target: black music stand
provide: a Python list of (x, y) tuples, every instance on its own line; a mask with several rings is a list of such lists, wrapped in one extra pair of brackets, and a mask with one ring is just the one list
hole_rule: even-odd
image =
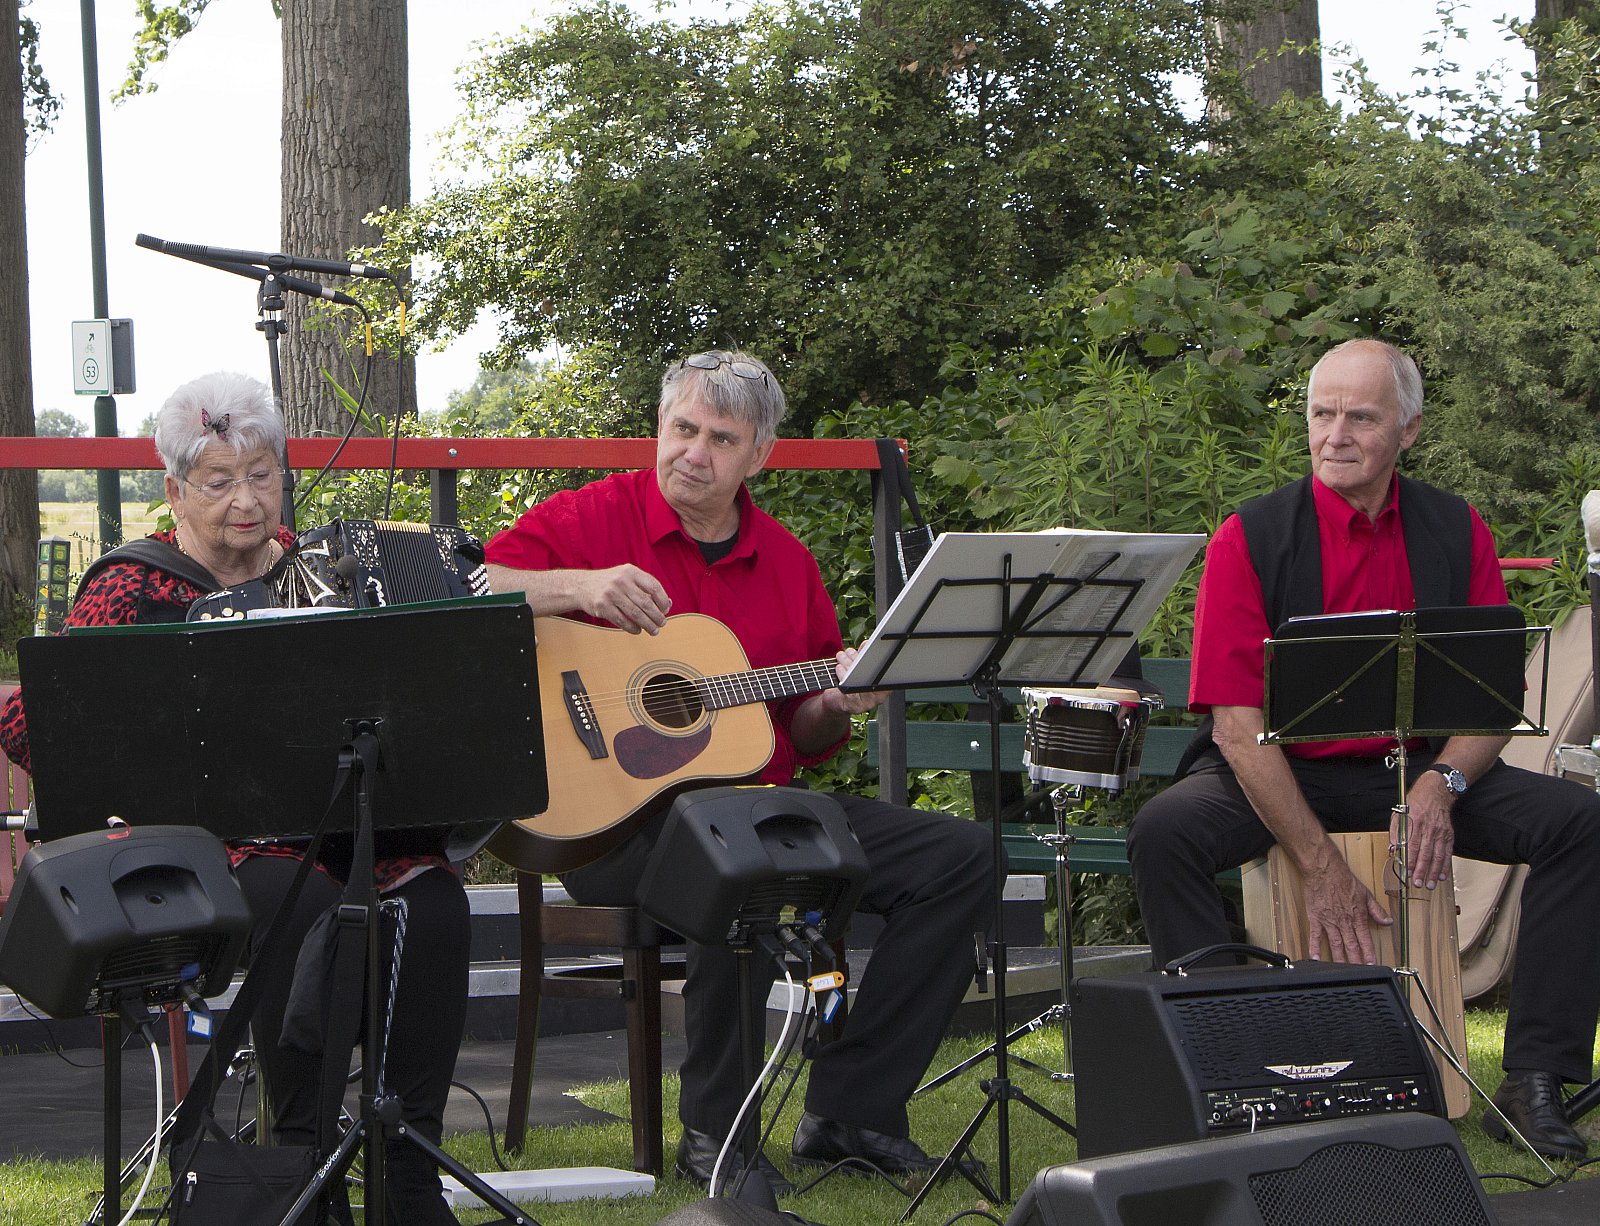
[[(46, 839), (103, 827), (111, 815), (135, 825), (188, 822), (227, 839), (294, 836), (315, 830), (337, 778), (348, 775), (359, 861), (375, 830), (527, 817), (546, 807), (547, 791), (531, 611), (520, 596), (506, 595), (257, 621), (75, 630), (64, 637), (23, 639), (18, 649), (35, 763), (35, 797), (41, 834)], [(331, 1179), (340, 1177), (365, 1141), (365, 1201), (372, 1224), (388, 1216), (383, 1200), (385, 1136), (404, 1137), (514, 1223), (533, 1219), (437, 1147), (400, 1123), (400, 1101), (378, 1092), (381, 998), (378, 899), (368, 859), (364, 913), (350, 918), (365, 927), (367, 1012), (360, 1116), (283, 1221), (291, 1224)], [(91, 731), (101, 771), (74, 769)], [(107, 1198), (107, 1220), (118, 1214), (114, 1195)], [(107, 1030), (108, 1054), (121, 1037)]]
[(996, 1190), (960, 1160), (991, 1110), (997, 1108), (998, 1200), (1010, 1201), (1009, 1102), (1017, 1101), (1071, 1136), (1074, 1126), (1010, 1083), (1005, 982), (1007, 963), (1003, 907), (1005, 863), (1001, 821), (1000, 727), (1004, 685), (1092, 685), (1106, 680), (1199, 546), (1202, 537), (1061, 531), (1029, 534), (948, 534), (941, 536), (860, 652), (841, 688), (863, 690), (969, 683), (988, 707), (992, 804), (991, 829), (995, 869), (993, 922), (990, 949), (995, 985), (995, 1076), (981, 1083), (986, 1102), (901, 1216), (904, 1222), (943, 1178), (956, 1170), (983, 1195), (995, 1200)]
[[(1528, 628), (1519, 609), (1505, 605), (1429, 608), (1406, 612), (1385, 611), (1290, 618), (1264, 646), (1263, 745), (1379, 737), (1396, 741), (1392, 762), (1397, 778), (1398, 841), (1394, 852), (1399, 880), (1404, 884), (1407, 864), (1407, 740), (1458, 735), (1546, 735), (1542, 684), (1537, 724), (1523, 714), (1525, 640), (1528, 633), (1549, 633), (1549, 627)], [(1398, 921), (1398, 952), (1409, 969), (1409, 925), (1404, 906)]]
[(1527, 627), (1519, 609), (1504, 605), (1426, 608), (1407, 612), (1382, 611), (1290, 618), (1264, 646), (1263, 745), (1382, 737), (1397, 746), (1387, 760), (1397, 776), (1397, 838), (1391, 849), (1391, 863), (1401, 887), (1396, 926), (1397, 972), (1417, 981), (1440, 1036), (1423, 1029), (1440, 1053), (1486, 1102), (1493, 1102), (1476, 1084), (1459, 1053), (1448, 1051), (1442, 1022), (1410, 957), (1408, 858), (1407, 743), (1412, 738), (1463, 735), (1549, 735), (1544, 723), (1547, 673), (1541, 681), (1537, 722), (1524, 716), (1524, 664), (1527, 634), (1549, 635), (1549, 627)]

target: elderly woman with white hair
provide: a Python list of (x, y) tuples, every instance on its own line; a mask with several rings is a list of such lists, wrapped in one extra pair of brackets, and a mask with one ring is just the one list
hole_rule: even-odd
[[(295, 547), (295, 535), (281, 524), (285, 429), (269, 388), (243, 375), (221, 372), (196, 378), (175, 391), (158, 414), (154, 442), (165, 467), (164, 487), (176, 526), (111, 550), (86, 569), (64, 627), (183, 623), (193, 602), (217, 590), (267, 576)], [(386, 1056), (387, 1087), (402, 1100), (407, 1125), (437, 1144), (442, 1135), (443, 1111), (465, 1022), (470, 931), (465, 889), (444, 853), (444, 827), (380, 832), (375, 876), (385, 897), (404, 897), (410, 914)], [(282, 1144), (315, 1144), (322, 1057), (279, 1042), (295, 963), (291, 957), (267, 985), (252, 1021), (256, 1054), (274, 1113), (274, 1137)], [(307, 842), (266, 839), (229, 845), (237, 878), (258, 921), (247, 958), (266, 940), (265, 924), (290, 886)], [(387, 1183), (391, 1212), (410, 1226), (453, 1223), (431, 1161), (414, 1145), (390, 1144)], [(285, 939), (298, 948), (318, 916), (339, 901), (352, 856), (351, 835), (330, 834), (286, 924)], [(26, 770), (31, 766), (23, 696), (19, 689), (0, 710), (0, 749)]]

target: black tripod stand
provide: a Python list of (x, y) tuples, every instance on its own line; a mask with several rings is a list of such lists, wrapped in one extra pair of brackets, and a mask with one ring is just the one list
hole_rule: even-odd
[[(955, 1170), (987, 1197), (1010, 1200), (1009, 1103), (1016, 1101), (1071, 1136), (1073, 1126), (1010, 1083), (1006, 1002), (1007, 951), (1003, 907), (1005, 877), (1001, 787), (1000, 732), (1004, 684), (1094, 685), (1108, 677), (1198, 546), (1200, 538), (1060, 531), (1046, 533), (947, 535), (938, 540), (856, 660), (843, 686), (848, 689), (884, 689), (969, 682), (988, 710), (991, 787), (991, 839), (995, 869), (990, 954), (994, 975), (994, 1076), (980, 1082), (987, 1101), (901, 1217), (909, 1218), (932, 1187)], [(998, 1194), (962, 1158), (991, 1112), (996, 1114), (999, 1155)]]
[[(975, 692), (987, 701), (989, 707), (992, 803), (991, 838), (996, 876), (990, 952), (994, 986), (994, 1041), (989, 1050), (995, 1062), (994, 1076), (978, 1083), (985, 1094), (985, 1103), (901, 1215), (902, 1222), (911, 1216), (929, 1192), (954, 1169), (985, 1196), (1010, 1201), (1010, 1160), (1009, 1103), (1018, 1102), (1071, 1137), (1077, 1134), (1072, 1125), (1011, 1082), (1008, 1065), (1010, 1040), (1006, 1010), (1007, 948), (1004, 923), (1005, 856), (1001, 820), (1000, 716), (1004, 699), (997, 677), (998, 663), (985, 668), (985, 676), (974, 684)], [(970, 1153), (971, 1143), (992, 1110), (996, 1110), (999, 1178), (998, 1191), (986, 1185), (976, 1164), (962, 1163), (961, 1156)]]
[[(868, 874), (867, 858), (835, 798), (797, 788), (733, 786), (695, 790), (674, 801), (636, 886), (639, 906), (657, 922), (702, 946), (729, 946), (735, 950), (741, 1067), (750, 1092), (736, 1122), (743, 1157), (742, 1172), (735, 1179), (733, 1197), (775, 1210), (772, 1189), (757, 1167), (760, 1142), (760, 1113), (757, 1081), (761, 1047), (760, 1010), (752, 1014), (753, 959), (759, 954), (782, 961), (784, 948), (808, 958), (805, 943), (831, 960), (828, 941), (842, 938)], [(722, 1190), (714, 1180), (713, 1196)]]
[[(379, 894), (374, 869), (374, 791), (382, 759), (380, 748), (381, 719), (351, 720), (352, 741), (341, 767), (351, 778), (356, 838), (350, 881), (363, 884), (348, 891), (339, 912), (340, 937), (333, 963), (333, 981), (338, 989), (341, 968), (354, 961), (350, 951), (357, 948), (365, 957), (366, 1026), (362, 1042), (362, 1084), (358, 1117), (285, 1215), (282, 1226), (291, 1226), (322, 1196), (330, 1182), (342, 1178), (352, 1162), (358, 1146), (363, 1147), (364, 1222), (380, 1226), (393, 1220), (386, 1199), (388, 1139), (414, 1145), (515, 1226), (537, 1226), (532, 1218), (404, 1121), (405, 1104), (385, 1087), (383, 1054), (394, 1003), (393, 990), (403, 949), (404, 921), (401, 917), (389, 984), (384, 983)], [(331, 1021), (326, 1048), (328, 1065), (324, 1085), (342, 1091), (344, 1079), (335, 1057), (349, 1048), (348, 1034), (337, 1033), (337, 1021)], [(355, 1008), (334, 1009), (334, 1018), (355, 1016)], [(333, 1104), (324, 1102), (324, 1112), (330, 1115)]]

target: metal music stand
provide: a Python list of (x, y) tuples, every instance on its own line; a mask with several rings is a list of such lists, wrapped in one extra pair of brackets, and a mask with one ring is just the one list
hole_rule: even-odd
[(1024, 534), (944, 534), (936, 542), (860, 652), (840, 688), (870, 690), (970, 683), (989, 709), (992, 804), (991, 825), (995, 867), (993, 927), (990, 952), (995, 983), (995, 1077), (982, 1083), (986, 1102), (901, 1216), (904, 1222), (943, 1178), (956, 1170), (982, 1194), (993, 1199), (997, 1192), (959, 1161), (991, 1110), (998, 1107), (999, 1201), (1010, 1201), (1009, 1102), (1017, 1101), (1071, 1136), (1073, 1126), (1013, 1085), (1008, 1076), (1001, 803), (1000, 727), (1004, 685), (1093, 685), (1107, 679), (1199, 547), (1203, 537), (1064, 530)]
[[(348, 774), (355, 826), (373, 830), (524, 818), (546, 807), (547, 790), (531, 611), (519, 595), (505, 595), (255, 621), (84, 629), (18, 642), (34, 763), (35, 798), (41, 835), (47, 839), (104, 827), (113, 815), (133, 825), (189, 822), (225, 839), (296, 836), (314, 831), (338, 777)], [(377, 1051), (383, 1014), (377, 890), (369, 878), (365, 905), (367, 1014), (360, 1116), (283, 1221), (291, 1224), (330, 1179), (340, 1177), (363, 1141), (367, 1221), (384, 1221), (385, 1136), (408, 1140), (513, 1223), (533, 1220), (470, 1171), (399, 1122), (400, 1101), (379, 1094)], [(108, 1075), (121, 1036), (107, 1026)], [(108, 1187), (106, 1221), (119, 1215), (114, 1190)], [(86, 752), (98, 754), (100, 770), (80, 769)]]
[(1460, 1075), (1488, 1101), (1460, 1059), (1442, 1040), (1445, 1029), (1411, 960), (1407, 870), (1408, 860), (1407, 742), (1416, 737), (1544, 735), (1546, 676), (1541, 679), (1537, 722), (1524, 716), (1524, 661), (1528, 634), (1549, 635), (1550, 627), (1527, 627), (1519, 609), (1505, 605), (1428, 608), (1405, 612), (1383, 611), (1290, 618), (1264, 646), (1265, 665), (1262, 744), (1277, 745), (1318, 741), (1384, 738), (1397, 746), (1385, 761), (1397, 776), (1396, 839), (1389, 852), (1401, 889), (1396, 925), (1397, 972), (1418, 982), (1441, 1038), (1423, 1030)]

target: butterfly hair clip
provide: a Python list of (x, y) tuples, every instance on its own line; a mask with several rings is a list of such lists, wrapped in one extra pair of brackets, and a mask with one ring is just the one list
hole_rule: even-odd
[(200, 411), (201, 429), (215, 432), (219, 439), (225, 440), (230, 422), (231, 414), (225, 413), (213, 418), (203, 406)]

